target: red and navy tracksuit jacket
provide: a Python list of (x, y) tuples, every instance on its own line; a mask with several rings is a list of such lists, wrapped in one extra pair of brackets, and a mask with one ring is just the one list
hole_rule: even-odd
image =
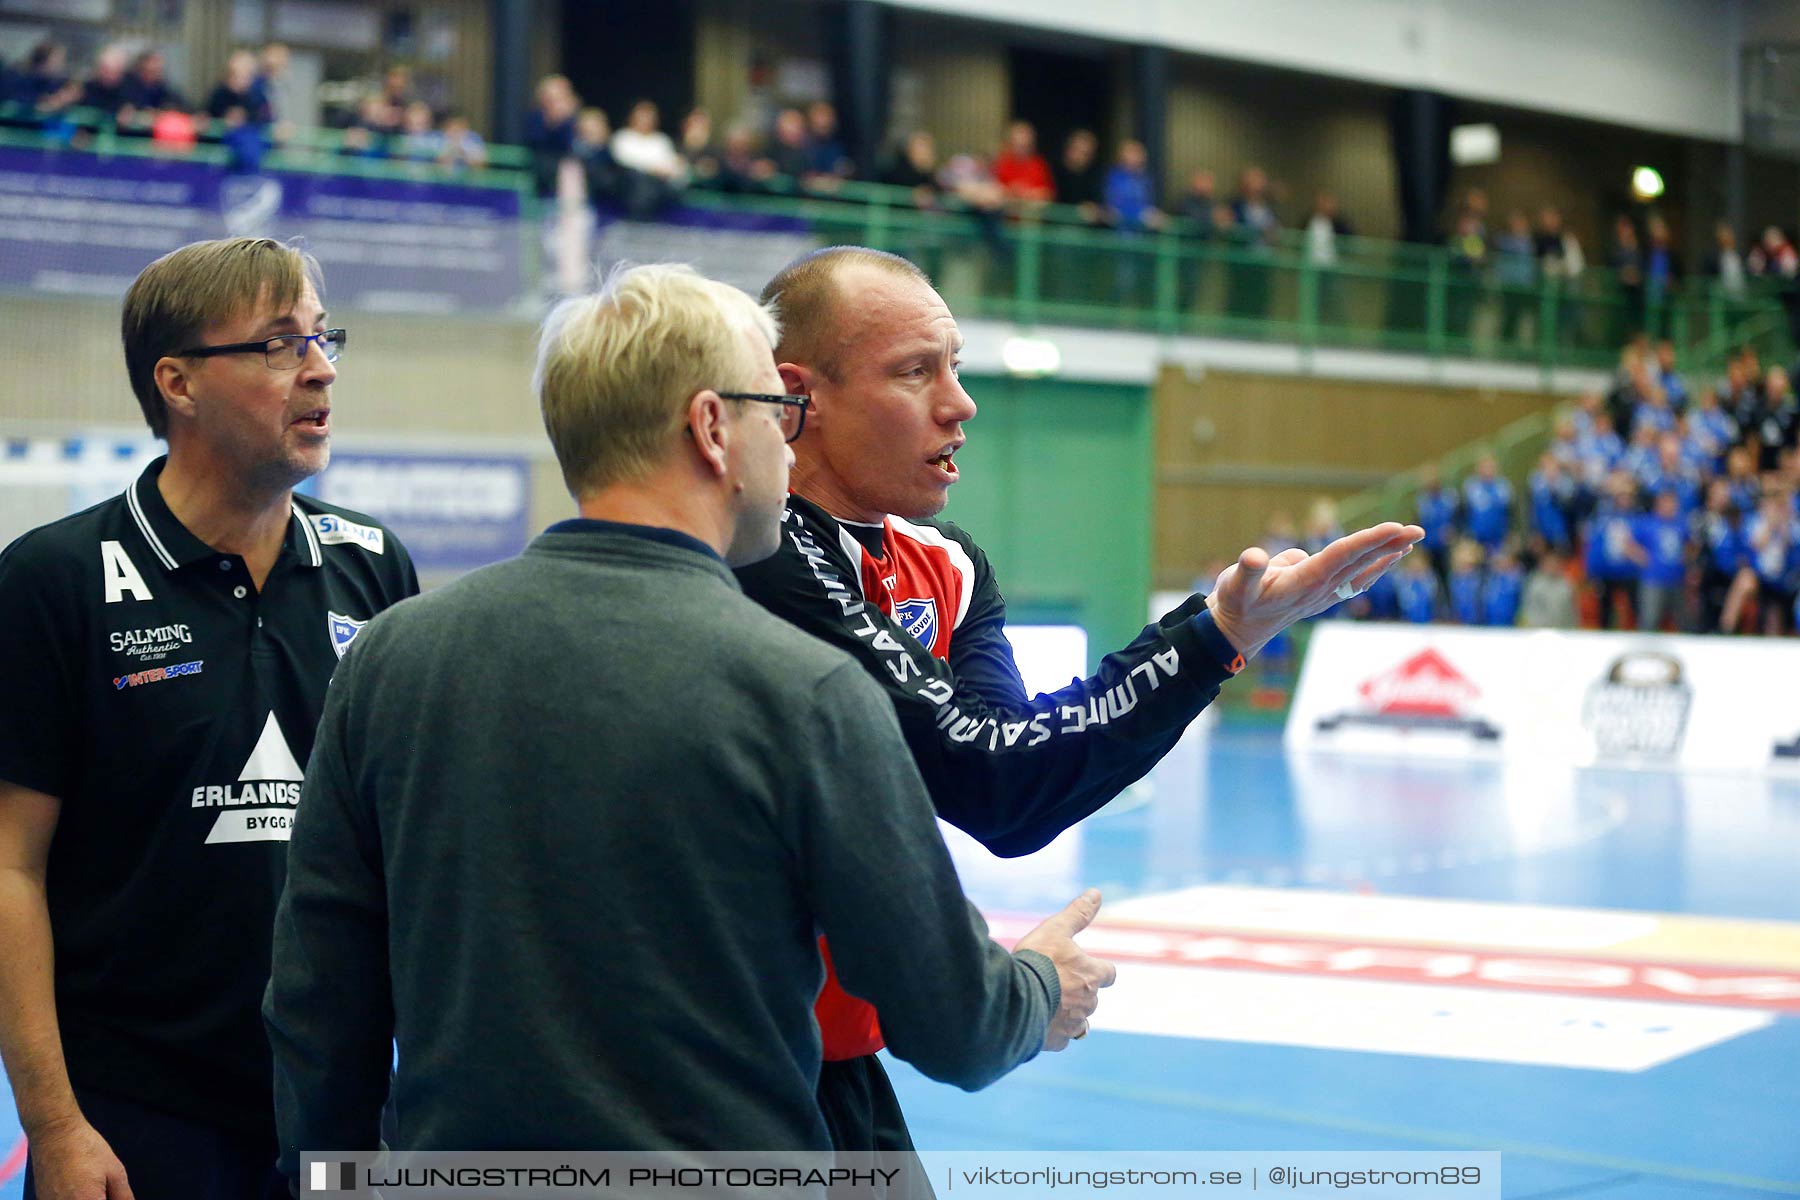
[[(806, 631), (848, 652), (885, 687), (938, 814), (1005, 858), (1032, 853), (1118, 795), (1163, 757), (1243, 660), (1216, 627), (1202, 597), (1197, 595), (1146, 628), (1128, 646), (1104, 658), (1096, 674), (1051, 693), (1028, 697), (1004, 632), (1005, 603), (983, 551), (952, 522), (888, 518), (880, 529), (839, 522), (810, 501), (790, 495), (778, 553), (737, 573), (747, 595)], [(839, 988), (826, 953), (827, 982), (818, 1004), (826, 1060), (871, 1054), (883, 1045), (873, 1008)]]

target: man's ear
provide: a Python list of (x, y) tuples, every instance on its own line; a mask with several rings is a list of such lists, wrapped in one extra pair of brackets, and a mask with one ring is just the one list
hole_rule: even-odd
[(798, 364), (784, 362), (777, 365), (785, 392), (790, 395), (810, 395), (817, 375), (811, 368)]
[(687, 414), (686, 431), (697, 452), (713, 473), (723, 478), (727, 468), (726, 461), (731, 432), (726, 413), (726, 402), (714, 391), (707, 389), (696, 393), (690, 400)]
[(192, 419), (195, 413), (195, 402), (191, 393), (192, 378), (189, 366), (183, 359), (166, 356), (157, 361), (153, 368), (153, 382), (159, 389), (170, 414)]

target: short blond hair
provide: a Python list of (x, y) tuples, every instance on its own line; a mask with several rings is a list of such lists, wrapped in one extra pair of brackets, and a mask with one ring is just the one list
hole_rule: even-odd
[(271, 239), (240, 237), (191, 243), (157, 259), (140, 273), (125, 296), (120, 332), (129, 380), (151, 432), (159, 438), (167, 436), (168, 416), (167, 403), (155, 379), (155, 363), (196, 345), (207, 328), (250, 312), (282, 313), (294, 307), (309, 282), (317, 295), (324, 295), (319, 263), (306, 252)]
[(532, 384), (568, 490), (578, 499), (604, 487), (645, 477), (664, 461), (686, 418), (688, 401), (701, 390), (742, 390), (752, 385), (741, 334), (755, 330), (773, 350), (780, 330), (772, 311), (735, 287), (706, 278), (687, 265), (661, 264), (617, 269), (596, 293), (564, 300), (545, 318)]

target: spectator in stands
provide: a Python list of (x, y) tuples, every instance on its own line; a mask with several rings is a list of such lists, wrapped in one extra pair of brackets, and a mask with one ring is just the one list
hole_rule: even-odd
[(1004, 191), (993, 177), (988, 165), (981, 157), (971, 154), (957, 154), (951, 156), (939, 171), (939, 184), (943, 191), (955, 197), (977, 218), (982, 234), (990, 249), (1001, 256), (1008, 251), (1003, 235), (1005, 208)]
[(287, 45), (273, 41), (263, 47), (257, 57), (258, 69), (253, 85), (253, 91), (257, 101), (269, 114), (269, 119), (276, 128), (276, 141), (285, 140), (285, 133), (291, 129), (297, 107), (298, 98), (288, 74), (291, 56)]
[(1765, 372), (1761, 400), (1753, 420), (1743, 424), (1745, 435), (1757, 450), (1759, 469), (1766, 472), (1778, 469), (1783, 451), (1794, 447), (1800, 434), (1800, 406), (1791, 387), (1787, 371), (1779, 366), (1772, 366)]
[(1580, 453), (1577, 413), (1561, 412), (1556, 415), (1553, 421), (1551, 440), (1546, 452), (1552, 455), (1572, 477), (1577, 476)]
[(1499, 334), (1503, 341), (1521, 342), (1526, 325), (1538, 308), (1536, 254), (1529, 221), (1523, 210), (1514, 210), (1508, 214), (1505, 230), (1494, 239), (1493, 267), (1494, 281), (1500, 290), (1501, 309)]
[(536, 88), (535, 104), (526, 121), (526, 144), (532, 158), (533, 172), (539, 195), (547, 197), (555, 194), (557, 170), (562, 160), (571, 155), (577, 114), (582, 109), (579, 100), (566, 76), (554, 74), (541, 79)]
[(1091, 226), (1104, 222), (1104, 172), (1098, 159), (1098, 140), (1091, 130), (1079, 128), (1072, 131), (1065, 140), (1061, 155), (1051, 169), (1055, 198), (1059, 203), (1077, 206), (1083, 220)]
[(1744, 540), (1741, 515), (1733, 501), (1731, 485), (1726, 479), (1714, 479), (1708, 484), (1704, 509), (1695, 518), (1692, 542), (1698, 562), (1698, 612), (1693, 632), (1723, 633), (1722, 618), (1732, 585), (1748, 564), (1748, 547)]
[(574, 121), (569, 157), (581, 165), (589, 202), (595, 205), (614, 203), (618, 198), (619, 171), (612, 158), (610, 147), (611, 129), (605, 112), (595, 106), (581, 109)]
[(1636, 540), (1635, 521), (1638, 514), (1637, 487), (1628, 471), (1613, 472), (1591, 519), (1587, 536), (1587, 575), (1598, 591), (1601, 628), (1612, 629), (1620, 619), (1621, 608), (1630, 609), (1646, 555)]
[(628, 216), (641, 219), (656, 215), (675, 202), (686, 179), (687, 169), (671, 138), (660, 129), (659, 111), (655, 103), (641, 98), (632, 107), (626, 126), (613, 133), (609, 146), (613, 160), (619, 169), (619, 194)]
[(1460, 505), (1456, 491), (1443, 482), (1440, 470), (1434, 462), (1420, 469), (1420, 486), (1415, 498), (1417, 516), (1416, 523), (1426, 532), (1420, 544), (1440, 580), (1447, 578), (1449, 567), (1449, 550), (1459, 532)]
[(1686, 383), (1678, 371), (1675, 345), (1668, 337), (1661, 337), (1655, 342), (1654, 349), (1653, 377), (1664, 393), (1672, 410), (1678, 414), (1686, 411), (1690, 401), (1690, 393)]
[(484, 139), (473, 128), (466, 114), (458, 110), (450, 110), (445, 115), (439, 132), (440, 150), (437, 159), (438, 165), (454, 172), (482, 170), (487, 164), (487, 149)]
[(939, 186), (937, 176), (939, 167), (935, 139), (928, 130), (913, 130), (906, 138), (900, 152), (887, 167), (880, 178), (883, 183), (911, 189), (913, 202), (920, 209), (933, 209), (938, 207)]
[(1761, 404), (1760, 389), (1751, 383), (1744, 362), (1735, 355), (1726, 360), (1724, 378), (1717, 387), (1715, 396), (1722, 410), (1730, 416), (1734, 425), (1741, 430), (1748, 424), (1754, 424), (1760, 412)]
[(1057, 198), (1049, 166), (1037, 148), (1035, 128), (1027, 121), (1016, 119), (1009, 124), (1004, 141), (993, 162), (994, 178), (1004, 191), (1009, 202), (1015, 206), (1036, 207)]
[(1656, 423), (1659, 432), (1673, 425), (1674, 414), (1668, 409), (1667, 401), (1653, 375), (1642, 344), (1635, 339), (1622, 350), (1614, 387), (1608, 397), (1608, 407), (1617, 428), (1628, 440), (1634, 438), (1640, 419), (1649, 419)]
[(146, 49), (138, 55), (125, 79), (126, 100), (133, 110), (148, 121), (155, 112), (167, 109), (186, 109), (186, 101), (166, 82), (166, 58), (161, 50)]
[(413, 100), (405, 107), (400, 133), (393, 150), (394, 157), (414, 162), (435, 162), (443, 151), (443, 139), (436, 129), (431, 105), (422, 100)]
[(1488, 238), (1489, 199), (1484, 189), (1472, 187), (1467, 189), (1451, 224), (1453, 230), (1461, 227), (1466, 219), (1472, 223), (1475, 232), (1486, 242)]
[(1436, 619), (1440, 603), (1441, 590), (1438, 576), (1434, 572), (1428, 559), (1420, 556), (1410, 556), (1401, 562), (1395, 583), (1395, 600), (1400, 619), (1406, 622), (1422, 624), (1429, 623)]
[(1605, 397), (1603, 393), (1593, 390), (1583, 391), (1579, 397), (1571, 418), (1575, 425), (1578, 434), (1582, 437), (1588, 437), (1593, 431), (1594, 418), (1605, 410)]
[(1614, 273), (1620, 299), (1609, 327), (1609, 339), (1616, 344), (1625, 341), (1633, 331), (1645, 329), (1645, 265), (1636, 227), (1630, 215), (1622, 213), (1615, 218), (1612, 246), (1607, 263)]
[(1761, 494), (1761, 482), (1757, 472), (1757, 454), (1748, 444), (1735, 446), (1727, 452), (1725, 480), (1731, 492), (1732, 502), (1740, 515), (1746, 518), (1756, 510)]
[(1575, 628), (1579, 622), (1575, 585), (1568, 575), (1566, 560), (1560, 552), (1553, 549), (1542, 554), (1524, 586), (1520, 604), (1519, 625), (1528, 628)]
[(205, 111), (213, 119), (226, 119), (233, 109), (242, 110), (239, 125), (263, 126), (270, 123), (270, 114), (267, 101), (259, 98), (255, 88), (257, 66), (256, 57), (246, 50), (238, 50), (229, 56), (223, 76), (209, 96)]
[(776, 173), (774, 162), (758, 153), (755, 134), (749, 125), (739, 122), (727, 128), (718, 153), (717, 170), (712, 182), (721, 191), (737, 193), (761, 191)]
[(79, 103), (84, 107), (97, 110), (114, 120), (129, 123), (132, 113), (127, 73), (129, 62), (127, 51), (122, 47), (113, 44), (102, 49), (96, 57), (90, 76), (83, 85)]
[(1544, 546), (1566, 555), (1572, 549), (1574, 522), (1579, 503), (1577, 483), (1555, 452), (1546, 450), (1528, 481), (1530, 497), (1532, 533)]
[(1252, 165), (1241, 172), (1238, 194), (1233, 202), (1234, 217), (1238, 225), (1253, 231), (1260, 242), (1272, 245), (1279, 228), (1279, 221), (1270, 196), (1270, 184), (1266, 173), (1261, 167)]
[(813, 156), (804, 115), (797, 108), (785, 108), (778, 112), (774, 125), (774, 136), (770, 154), (778, 173), (798, 183), (811, 173)]
[(1504, 545), (1494, 554), (1481, 588), (1481, 624), (1494, 627), (1512, 627), (1517, 623), (1524, 583), (1524, 573), (1516, 555), (1510, 545)]
[(1210, 169), (1197, 169), (1191, 174), (1188, 188), (1179, 203), (1178, 212), (1190, 224), (1190, 231), (1198, 239), (1205, 240), (1212, 236), (1214, 231), (1214, 216), (1220, 201), (1217, 195), (1216, 174)]
[(1490, 553), (1497, 549), (1512, 531), (1513, 488), (1510, 482), (1500, 474), (1498, 461), (1493, 454), (1483, 454), (1477, 463), (1476, 473), (1465, 482), (1463, 490), (1463, 506), (1468, 536)]
[(1746, 260), (1746, 270), (1753, 277), (1792, 281), (1800, 270), (1800, 258), (1784, 232), (1779, 227), (1771, 225), (1765, 228), (1760, 242), (1750, 253)]
[(1735, 356), (1742, 365), (1746, 382), (1760, 394), (1764, 384), (1763, 370), (1755, 345), (1745, 344), (1738, 348)]
[(81, 95), (81, 85), (70, 78), (67, 72), (67, 50), (61, 43), (48, 39), (35, 44), (28, 57), (25, 71), (14, 77), (12, 83), (14, 100), (40, 114), (57, 113), (76, 102)]
[[(1228, 240), (1230, 234), (1229, 207), (1218, 198), (1215, 172), (1207, 169), (1198, 169), (1191, 173), (1188, 187), (1179, 201), (1177, 211), (1183, 222), (1183, 231), (1202, 245)], [(1214, 266), (1207, 258), (1197, 256), (1184, 260), (1180, 280), (1181, 288), (1180, 307), (1185, 310), (1194, 308), (1206, 287)]]
[(1305, 228), (1306, 259), (1318, 273), (1318, 313), (1320, 322), (1327, 326), (1344, 324), (1343, 300), (1340, 280), (1335, 269), (1338, 262), (1337, 238), (1353, 236), (1351, 228), (1341, 215), (1339, 202), (1336, 193), (1321, 190), (1316, 196), (1313, 212)]
[(1633, 435), (1615, 467), (1631, 474), (1641, 491), (1645, 486), (1645, 481), (1653, 478), (1658, 459), (1657, 445), (1660, 434), (1652, 424), (1641, 423), (1634, 426)]
[(1646, 494), (1657, 495), (1667, 492), (1676, 498), (1679, 517), (1686, 522), (1702, 503), (1703, 480), (1700, 472), (1687, 461), (1683, 451), (1681, 435), (1671, 430), (1657, 435), (1655, 463), (1640, 479), (1640, 485)]
[(1631, 410), (1631, 428), (1635, 431), (1641, 425), (1647, 425), (1660, 434), (1672, 432), (1675, 428), (1676, 415), (1670, 405), (1666, 392), (1651, 376), (1649, 366), (1641, 362), (1634, 366), (1634, 383), (1635, 401)]
[[(1161, 229), (1166, 220), (1156, 203), (1147, 168), (1147, 152), (1142, 142), (1128, 138), (1121, 144), (1116, 161), (1106, 176), (1104, 187), (1105, 208), (1110, 222), (1123, 238), (1136, 241), (1149, 232)], [(1114, 274), (1115, 296), (1119, 302), (1147, 306), (1150, 299), (1144, 288), (1151, 275), (1148, 255), (1133, 251), (1120, 253), (1115, 257)]]
[(1603, 410), (1592, 419), (1592, 431), (1580, 441), (1581, 481), (1586, 488), (1597, 495), (1604, 491), (1605, 482), (1624, 459), (1626, 449), (1622, 440), (1614, 430), (1612, 416)]
[(381, 88), (381, 96), (393, 112), (402, 113), (417, 98), (414, 93), (411, 68), (401, 64), (395, 64), (388, 67), (384, 73)]
[(1747, 290), (1745, 261), (1738, 248), (1736, 231), (1729, 222), (1721, 221), (1716, 224), (1714, 232), (1714, 247), (1704, 259), (1703, 274), (1712, 279), (1727, 299), (1742, 300)]
[(1262, 168), (1253, 165), (1245, 168), (1240, 175), (1238, 194), (1233, 202), (1233, 243), (1240, 252), (1233, 260), (1228, 271), (1227, 309), (1234, 316), (1261, 319), (1268, 313), (1272, 273), (1267, 262), (1279, 229), (1279, 222), (1270, 198), (1268, 177)]
[(1686, 535), (1688, 526), (1674, 490), (1663, 490), (1655, 493), (1652, 510), (1637, 516), (1634, 523), (1634, 538), (1643, 555), (1637, 595), (1636, 612), (1639, 630), (1650, 632), (1661, 630), (1665, 621), (1675, 621), (1682, 600), (1687, 569)]
[(1685, 270), (1678, 252), (1673, 243), (1672, 234), (1666, 219), (1659, 215), (1651, 215), (1646, 222), (1647, 245), (1643, 256), (1644, 296), (1652, 330), (1661, 333), (1667, 319), (1664, 307), (1679, 288)]
[(387, 103), (379, 93), (366, 95), (359, 104), (355, 119), (343, 132), (339, 154), (349, 157), (380, 159), (387, 157), (396, 123)]
[(1483, 624), (1482, 613), (1483, 564), (1486, 554), (1483, 546), (1470, 538), (1463, 538), (1456, 542), (1451, 551), (1451, 569), (1446, 591), (1452, 620), (1465, 625)]
[(1456, 225), (1448, 244), (1451, 274), (1448, 285), (1447, 326), (1451, 332), (1464, 337), (1469, 336), (1484, 283), (1489, 250), (1486, 234), (1475, 214), (1466, 209), (1458, 215)]
[(1540, 209), (1534, 235), (1534, 244), (1540, 276), (1557, 294), (1558, 330), (1539, 330), (1540, 341), (1553, 336), (1566, 339), (1577, 326), (1579, 318), (1578, 306), (1574, 300), (1575, 284), (1585, 270), (1585, 259), (1578, 238), (1565, 228), (1560, 210), (1554, 206), (1546, 205)]
[(252, 120), (245, 108), (235, 105), (227, 109), (220, 121), (221, 126), (220, 141), (229, 153), (227, 172), (239, 174), (255, 174), (261, 170), (264, 157), (271, 148), (268, 124)]
[(1778, 636), (1791, 628), (1796, 594), (1796, 573), (1800, 571), (1800, 529), (1797, 525), (1791, 495), (1781, 488), (1769, 488), (1763, 495), (1755, 513), (1745, 524), (1745, 535), (1750, 563), (1754, 575), (1763, 632), (1769, 636)]
[(1724, 469), (1726, 452), (1738, 441), (1739, 433), (1735, 420), (1720, 407), (1718, 394), (1712, 390), (1702, 389), (1688, 415), (1688, 438), (1687, 455), (1690, 460), (1701, 461), (1708, 473), (1718, 473)]
[(678, 144), (681, 156), (688, 164), (692, 183), (709, 184), (715, 180), (721, 169), (722, 146), (714, 140), (711, 115), (705, 107), (693, 107), (682, 119)]
[(839, 128), (838, 112), (831, 103), (821, 100), (809, 105), (806, 116), (807, 142), (810, 160), (806, 174), (814, 187), (839, 180), (853, 178), (856, 166), (849, 156)]

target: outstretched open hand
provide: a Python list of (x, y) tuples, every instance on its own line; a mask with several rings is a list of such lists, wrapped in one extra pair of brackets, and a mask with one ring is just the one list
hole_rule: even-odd
[(1284, 628), (1364, 591), (1425, 536), (1421, 527), (1389, 522), (1346, 535), (1312, 555), (1296, 547), (1271, 556), (1260, 547), (1247, 548), (1220, 575), (1206, 601), (1219, 630), (1245, 658), (1252, 656)]

